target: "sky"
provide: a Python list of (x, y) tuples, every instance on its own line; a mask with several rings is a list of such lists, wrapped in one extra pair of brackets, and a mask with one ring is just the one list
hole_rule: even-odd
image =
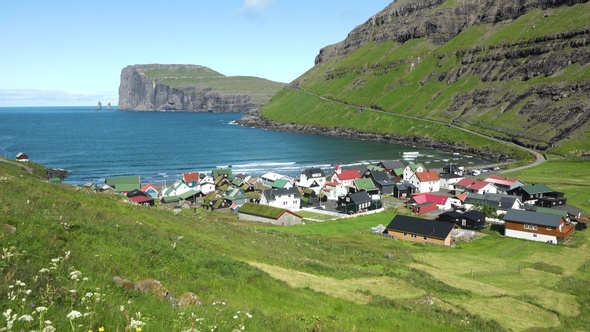
[(287, 83), (292, 81), (313, 67), (315, 57), (321, 48), (344, 40), (350, 31), (390, 4), (391, 0), (175, 0), (168, 1), (137, 0), (23, 0), (0, 0), (0, 107), (17, 106), (78, 106), (95, 105), (99, 102), (117, 104), (121, 69), (129, 65), (140, 64), (192, 64), (205, 66), (227, 76), (254, 76)]

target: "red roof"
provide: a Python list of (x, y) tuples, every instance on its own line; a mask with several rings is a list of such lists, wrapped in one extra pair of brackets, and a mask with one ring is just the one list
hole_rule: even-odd
[(448, 199), (448, 197), (444, 196), (436, 195), (428, 193), (420, 193), (422, 194), (417, 194), (412, 196), (412, 198), (416, 203), (421, 204), (432, 202), (437, 204), (440, 205), (445, 205)]
[(491, 176), (490, 176), (485, 180), (484, 181), (489, 183), (502, 185), (506, 186), (510, 186), (514, 184), (514, 183), (518, 181), (518, 179), (514, 178), (509, 178), (493, 175)]
[(199, 173), (197, 172), (186, 172), (188, 173), (183, 173), (183, 178), (184, 182), (198, 182), (200, 178), (199, 177)]
[(337, 176), (339, 180), (352, 180), (356, 179), (361, 178), (360, 174), (358, 170), (353, 169), (351, 170), (341, 170), (341, 171)]
[(471, 190), (480, 190), (487, 186), (492, 184), (488, 182), (475, 180), (467, 178), (465, 178), (457, 182), (455, 186), (464, 187)]
[(433, 171), (427, 170), (428, 171), (421, 172), (417, 172), (416, 175), (420, 181), (421, 182), (426, 182), (439, 181), (440, 179), (437, 173)]
[(135, 197), (131, 197), (128, 199), (136, 203), (141, 203), (151, 201), (155, 200), (154, 199), (154, 198), (142, 196), (133, 196)]
[(156, 191), (158, 190), (151, 184), (147, 184), (145, 185), (141, 188), (139, 189), (145, 193), (146, 192), (151, 188)]

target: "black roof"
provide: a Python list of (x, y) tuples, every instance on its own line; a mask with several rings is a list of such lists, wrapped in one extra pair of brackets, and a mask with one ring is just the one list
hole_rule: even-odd
[(379, 163), (382, 167), (387, 169), (392, 170), (398, 168), (405, 168), (405, 166), (401, 161), (397, 160), (392, 160), (390, 161), (383, 161)]
[(349, 195), (351, 202), (355, 203), (356, 204), (373, 201), (366, 191), (363, 190), (358, 192), (349, 194)]
[(456, 219), (460, 218), (463, 214), (459, 212), (455, 211), (446, 211), (448, 212), (444, 212), (438, 215), (440, 216), (438, 217), (443, 216), (447, 216), (452, 219)]
[(266, 189), (262, 191), (262, 194), (266, 197), (267, 201), (275, 201), (278, 196), (294, 195), (295, 198), (300, 198), (301, 196), (299, 192), (295, 187), (292, 187), (288, 189), (286, 188), (278, 188)]
[(474, 221), (485, 220), (486, 214), (482, 212), (473, 210), (463, 213), (463, 217), (467, 218), (466, 219)]
[(455, 226), (455, 224), (447, 222), (427, 219), (418, 218), (400, 215), (396, 215), (386, 228), (397, 231), (412, 233), (419, 235), (443, 239), (447, 237), (451, 231)]
[(488, 193), (482, 194), (472, 193), (468, 193), (466, 199), (465, 197), (464, 203), (469, 204), (473, 204), (477, 202), (485, 203), (496, 207), (502, 209), (507, 209), (512, 208), (517, 200), (522, 200), (521, 196), (510, 195), (496, 194)]
[[(304, 174), (305, 174), (307, 178), (320, 177), (324, 177), (326, 176), (324, 171), (320, 168), (314, 167), (306, 169), (301, 173)], [(318, 175), (319, 176), (314, 176), (314, 175)]]
[(539, 212), (535, 212), (523, 210), (509, 209), (504, 216), (504, 220), (513, 222), (530, 224), (542, 226), (554, 227), (558, 227), (562, 220), (562, 216), (556, 214), (552, 214)]

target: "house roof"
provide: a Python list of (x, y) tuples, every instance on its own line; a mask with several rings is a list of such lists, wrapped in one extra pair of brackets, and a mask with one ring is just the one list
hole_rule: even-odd
[(415, 173), (418, 178), (420, 182), (428, 182), (439, 181), (440, 179), (437, 173), (433, 171), (429, 170), (427, 170), (423, 172), (417, 172)]
[(412, 196), (412, 198), (417, 204), (421, 204), (429, 202), (431, 202), (435, 203), (439, 205), (445, 205), (448, 199), (448, 197), (444, 196), (436, 195), (428, 193), (420, 193), (422, 194), (417, 194)]
[(384, 168), (390, 170), (401, 169), (405, 168), (405, 166), (401, 161), (397, 160), (392, 160), (390, 161), (382, 161), (378, 164), (380, 165)]
[(299, 192), (295, 187), (290, 187), (292, 188), (276, 188), (266, 189), (262, 191), (262, 195), (266, 196), (267, 201), (275, 201), (277, 196), (278, 197), (290, 195), (294, 195), (294, 198), (300, 198), (301, 196)]
[(482, 212), (473, 210), (463, 213), (463, 217), (467, 218), (465, 219), (476, 221), (481, 220), (485, 220), (486, 216), (486, 214)]
[(232, 180), (233, 180), (232, 170), (229, 168), (223, 168), (221, 169), (214, 169), (212, 172), (212, 177), (216, 179), (221, 176), (225, 177), (226, 178), (231, 181)]
[(285, 213), (289, 213), (298, 217), (301, 218), (303, 217), (289, 210), (277, 208), (272, 206), (252, 203), (245, 203), (240, 207), (239, 212), (240, 213), (264, 217), (277, 220)]
[(530, 195), (535, 194), (545, 193), (554, 192), (549, 187), (544, 184), (533, 184), (529, 185), (525, 185), (520, 187), (521, 189)]
[(509, 209), (505, 215), (503, 220), (519, 223), (523, 223), (536, 225), (550, 227), (558, 227), (562, 221), (563, 217), (559, 215), (539, 212), (535, 212), (524, 210)]
[(157, 192), (158, 190), (151, 184), (147, 184), (140, 188), (141, 191), (146, 192), (151, 189)]
[(377, 172), (384, 171), (384, 168), (376, 165), (368, 165), (367, 168), (368, 172), (369, 171)]
[(562, 205), (560, 205), (552, 207), (552, 209), (564, 210), (568, 212), (569, 215), (575, 216), (579, 215), (582, 211), (582, 210), (573, 206), (566, 204)]
[(401, 215), (396, 215), (391, 221), (386, 228), (390, 230), (417, 234), (418, 235), (432, 237), (442, 239), (446, 238), (456, 225), (452, 223), (441, 221), (413, 217)]
[(137, 203), (141, 203), (145, 202), (154, 201), (154, 198), (150, 197), (142, 196), (135, 196), (133, 197), (129, 197), (128, 199), (133, 202)]
[(453, 179), (460, 179), (464, 178), (464, 176), (453, 173), (447, 173), (439, 175), (440, 178), (443, 179), (448, 180), (446, 181)]
[(492, 175), (483, 181), (487, 182), (504, 186), (511, 186), (517, 182), (519, 181), (519, 180), (515, 178), (511, 178), (503, 177), (495, 175)]
[(352, 203), (358, 204), (372, 201), (371, 197), (370, 197), (366, 191), (363, 190), (358, 192), (349, 194), (350, 199)]
[(321, 168), (315, 167), (311, 168), (309, 168), (304, 170), (302, 173), (303, 174), (308, 178), (321, 178), (326, 176), (324, 172)]
[(484, 188), (489, 185), (493, 185), (494, 184), (488, 182), (476, 180), (468, 178), (465, 178), (457, 182), (455, 186), (464, 187), (467, 189), (474, 190), (480, 190)]
[(352, 170), (341, 170), (340, 173), (338, 173), (336, 174), (339, 180), (351, 180), (361, 178), (359, 171), (355, 169), (350, 169)]
[(285, 188), (285, 187), (289, 182), (288, 180), (284, 179), (277, 179), (272, 183), (272, 187), (275, 188)]
[(200, 172), (185, 172), (187, 173), (183, 173), (183, 181), (186, 182), (197, 182), (200, 180), (199, 173)]
[(446, 211), (448, 212), (444, 212), (438, 215), (440, 216), (438, 217), (443, 216), (447, 216), (451, 218), (452, 219), (456, 219), (460, 218), (463, 214), (459, 212), (455, 211)]
[(118, 192), (128, 192), (137, 189), (139, 189), (140, 186), (139, 183), (134, 184), (132, 183), (120, 183), (115, 186), (115, 191)]
[(489, 193), (481, 194), (473, 193), (469, 193), (463, 201), (464, 203), (471, 204), (478, 202), (484, 203), (495, 206), (502, 209), (509, 209), (513, 207), (516, 202), (522, 199), (520, 196), (509, 195), (495, 194)]
[(369, 178), (361, 178), (353, 180), (353, 183), (356, 188), (360, 190), (364, 190), (368, 191), (371, 190), (375, 190), (377, 189), (375, 185), (371, 179)]
[(120, 184), (136, 184), (138, 185), (137, 189), (139, 189), (139, 184), (141, 183), (140, 178), (140, 176), (122, 176), (118, 177), (114, 177), (106, 178), (105, 181), (106, 184), (112, 187), (115, 187)]
[(199, 190), (190, 190), (186, 192), (179, 195), (177, 196), (183, 199), (189, 198), (189, 197), (200, 194), (202, 192)]
[(547, 213), (560, 215), (561, 216), (565, 218), (568, 216), (568, 212), (565, 210), (556, 209), (543, 207), (537, 206), (535, 206), (534, 209), (535, 212)]

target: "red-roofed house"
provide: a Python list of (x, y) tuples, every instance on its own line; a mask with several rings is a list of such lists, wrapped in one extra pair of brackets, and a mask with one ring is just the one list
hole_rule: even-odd
[(338, 164), (335, 169), (335, 173), (332, 177), (330, 181), (340, 183), (346, 186), (348, 186), (352, 185), (353, 181), (356, 179), (362, 178), (358, 170), (354, 169), (350, 170), (343, 170)]
[(468, 178), (465, 178), (455, 184), (455, 189), (462, 192), (471, 193), (483, 194), (488, 193), (497, 194), (497, 188), (491, 183), (483, 181), (480, 181)]
[(429, 193), (420, 193), (412, 195), (410, 199), (407, 204), (410, 205), (430, 203), (434, 203), (438, 209), (443, 210), (449, 210), (452, 208), (451, 204), (451, 200), (446, 196), (437, 195)]
[(519, 180), (515, 178), (509, 178), (493, 175), (484, 180), (484, 181), (495, 185), (497, 189), (498, 193), (506, 193), (510, 190), (520, 187), (525, 184)]
[(150, 197), (140, 196), (135, 196), (133, 197), (129, 197), (128, 199), (133, 202), (143, 205), (149, 206), (153, 206), (154, 204), (154, 198)]
[(438, 175), (435, 171), (429, 170), (421, 172), (417, 172), (410, 178), (409, 182), (418, 188), (418, 192), (424, 193), (425, 192), (435, 192), (440, 190), (440, 179)]
[(182, 174), (182, 180), (187, 186), (191, 188), (195, 188), (200, 180), (200, 176), (199, 172), (187, 172)]
[(139, 189), (143, 192), (147, 194), (151, 197), (153, 198), (157, 198), (159, 196), (159, 192), (156, 187), (155, 187), (151, 184), (146, 184), (141, 188)]

